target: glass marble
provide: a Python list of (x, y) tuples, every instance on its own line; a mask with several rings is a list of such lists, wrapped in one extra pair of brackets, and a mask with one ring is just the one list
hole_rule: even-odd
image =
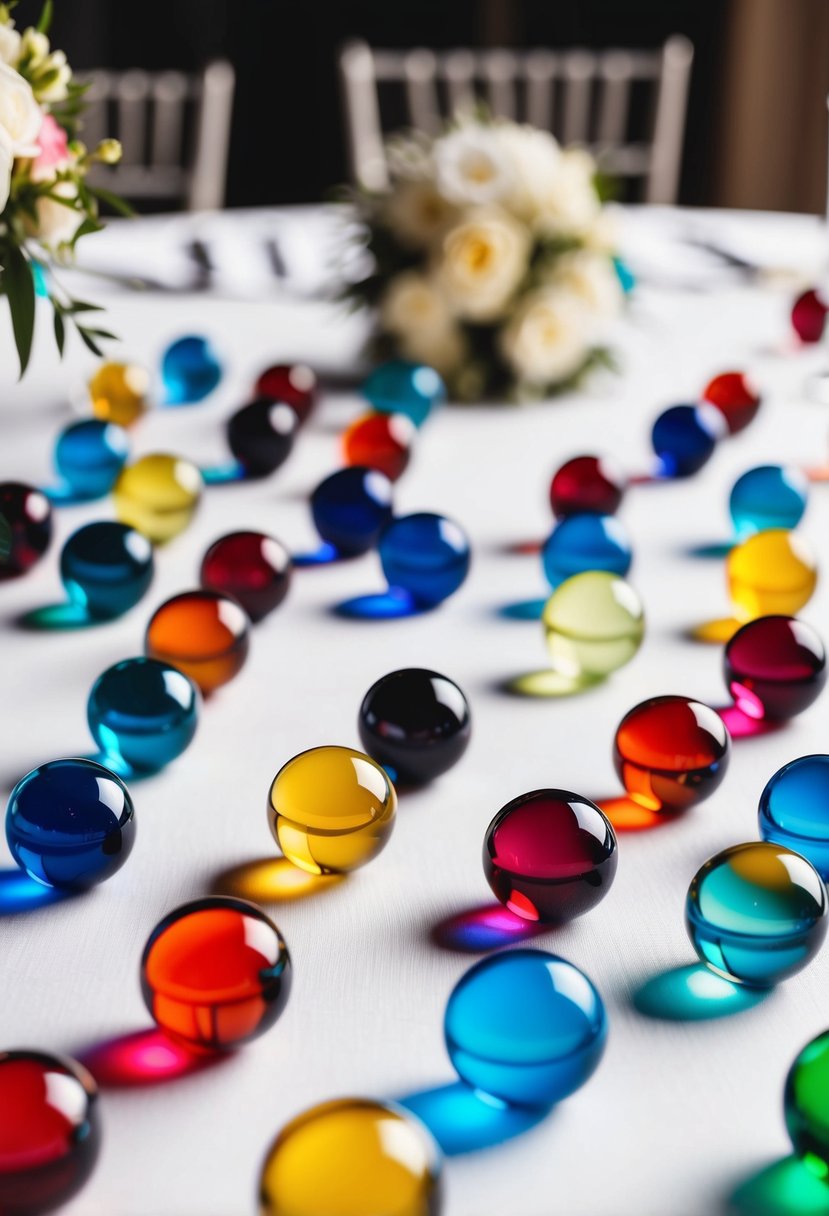
[(104, 755), (135, 770), (147, 772), (157, 771), (176, 758), (188, 747), (195, 734), (200, 710), (198, 690), (191, 680), (176, 668), (152, 658), (140, 656), (123, 660), (105, 670), (92, 685), (87, 704), (87, 718), (93, 738)]
[(397, 480), (409, 465), (412, 445), (417, 429), (405, 414), (366, 413), (351, 424), (342, 436), (342, 450), (345, 464), (377, 469), (393, 481)]
[(541, 950), (519, 949), (494, 954), (473, 965), (461, 978), (451, 994), (445, 1011), (444, 1034), (451, 1061), (462, 1080), (476, 1089), (512, 1104), (547, 1108), (580, 1088), (593, 1073), (603, 1054), (607, 1033), (607, 1018), (601, 997), (585, 974), (567, 960)]
[(556, 589), (545, 604), (542, 617), (547, 645), (554, 669), (574, 678), (601, 678), (620, 668), (632, 659), (642, 643), (645, 623), (644, 612), (640, 599), (631, 585), (617, 576), (603, 571), (590, 571), (570, 577)]
[(161, 374), (167, 403), (171, 405), (195, 404), (206, 398), (217, 387), (222, 377), (223, 369), (219, 356), (208, 338), (196, 335), (188, 335), (174, 341), (163, 352), (161, 363)]
[(373, 370), (363, 383), (362, 392), (374, 410), (386, 414), (402, 414), (408, 417), (417, 428), (423, 425), (433, 409), (445, 402), (447, 398), (446, 386), (437, 371), (429, 366), (403, 360), (394, 360), (382, 364)]
[(801, 294), (794, 302), (791, 314), (791, 320), (794, 331), (804, 344), (813, 344), (819, 342), (823, 335), (829, 306), (819, 291), (812, 289)]
[(323, 480), (311, 494), (311, 508), (314, 524), (321, 538), (344, 556), (355, 556), (367, 552), (376, 546), (383, 528), (392, 518), (392, 484), (385, 474), (373, 469), (354, 466), (337, 471)]
[(723, 720), (715, 710), (701, 702), (683, 696), (668, 695), (649, 698), (628, 711), (617, 728), (614, 743), (614, 762), (616, 770), (629, 796), (640, 805), (655, 811), (678, 811), (699, 804), (719, 787), (727, 769), (731, 750), (729, 733)]
[(620, 522), (611, 516), (592, 514), (569, 515), (558, 523), (543, 547), (541, 556), (545, 576), (553, 589), (575, 574), (593, 570), (603, 570), (624, 577), (629, 571), (632, 561), (632, 549), (626, 530)]
[(52, 539), (52, 509), (47, 497), (39, 490), (25, 483), (7, 481), (0, 483), (0, 512), (7, 526), (5, 556), (0, 565), (0, 580), (18, 576), (28, 571), (44, 555)]
[(761, 795), (758, 812), (760, 833), (763, 839), (782, 845), (807, 858), (825, 881), (829, 878), (829, 754), (816, 754), (799, 757), (787, 763), (770, 778)]
[(727, 429), (722, 412), (706, 403), (700, 405), (682, 404), (670, 407), (660, 414), (653, 425), (651, 436), (652, 446), (659, 460), (662, 476), (674, 478), (688, 477), (699, 471), (711, 457), (718, 440), (726, 434)]
[(761, 405), (761, 396), (757, 387), (746, 373), (738, 371), (729, 371), (717, 375), (710, 380), (703, 391), (702, 400), (717, 408), (723, 416), (730, 435), (741, 431), (753, 421)]
[(110, 492), (128, 457), (129, 443), (126, 432), (121, 426), (96, 419), (88, 419), (68, 425), (60, 434), (56, 442), (54, 460), (57, 473), (68, 488), (79, 498), (95, 499)]
[(126, 861), (134, 845), (135, 825), (133, 804), (126, 786), (113, 772), (99, 764), (82, 758), (52, 760), (31, 771), (17, 783), (10, 796), (6, 816), (6, 839), (15, 862), (32, 877), (43, 884), (66, 889), (83, 890), (112, 876)]
[(154, 453), (145, 456), (126, 466), (118, 478), (113, 489), (113, 497), (115, 512), (119, 520), (137, 529), (155, 543), (163, 543), (175, 537), (189, 525), (199, 504), (203, 488), (203, 480), (197, 467), (189, 461), (175, 455), (163, 453)]
[(701, 867), (690, 885), (686, 905), (686, 926), (697, 954), (714, 972), (734, 981), (757, 987), (768, 987), (798, 972), (810, 962), (821, 946), (827, 930), (827, 892), (818, 873), (806, 858), (776, 843), (763, 841), (735, 845), (714, 856)]
[(94, 1169), (100, 1148), (101, 1134), (97, 1086), (88, 1071), (76, 1061), (35, 1050), (0, 1051), (0, 1211), (6, 1216), (32, 1216), (58, 1209), (82, 1189)]
[(799, 714), (814, 702), (825, 686), (827, 677), (826, 653), (824, 644), (815, 630), (804, 622), (788, 616), (764, 616), (743, 625), (726, 645), (723, 658), (725, 682), (738, 707), (752, 719), (784, 720)]
[(299, 416), (291, 405), (265, 397), (261, 397), (240, 408), (228, 419), (226, 431), (228, 443), (233, 455), (243, 468), (247, 478), (259, 478), (268, 476), (284, 463), (292, 451), (299, 426)]
[(621, 504), (625, 489), (625, 479), (623, 473), (610, 462), (595, 456), (586, 455), (573, 458), (564, 463), (553, 476), (550, 487), (550, 500), (553, 513), (556, 518), (563, 519), (569, 516), (590, 513), (605, 516), (615, 514)]
[(454, 681), (434, 671), (418, 668), (406, 668), (389, 673), (373, 684), (364, 697), (358, 715), (359, 736), (365, 751), (388, 770), (393, 780), (408, 784), (420, 784), (431, 781), (453, 767), (466, 751), (471, 733), (470, 710), (464, 694)]
[(268, 818), (271, 831), (284, 856), (301, 869), (312, 874), (345, 873), (364, 865), (378, 855), (387, 843), (395, 821), (397, 802), (395, 791), (385, 770), (369, 756), (345, 746), (320, 746), (305, 751), (290, 759), (276, 774), (269, 793)]
[(284, 402), (291, 406), (297, 415), (300, 423), (304, 423), (316, 403), (317, 393), (317, 377), (310, 367), (300, 364), (278, 364), (266, 368), (257, 379), (254, 386), (254, 397)]
[(498, 899), (515, 914), (528, 921), (555, 924), (564, 923), (591, 910), (606, 896), (615, 876), (617, 864), (617, 840), (608, 819), (596, 805), (577, 794), (557, 789), (541, 789), (520, 795), (501, 808), (488, 827), (483, 844), (483, 862), (486, 879)]
[(234, 1049), (260, 1036), (276, 1022), (286, 1005), (290, 993), (292, 970), (288, 949), (275, 923), (256, 905), (240, 899), (210, 895), (179, 906), (162, 919), (149, 936), (142, 956), (140, 972), (143, 998), (152, 1017), (163, 1031), (194, 1049), (212, 1052)]
[(787, 1129), (796, 1153), (810, 1171), (823, 1180), (829, 1179), (829, 1031), (824, 1031), (808, 1043), (797, 1055), (787, 1075), (784, 1091), (784, 1110)]
[(240, 605), (226, 596), (210, 590), (195, 590), (178, 594), (164, 602), (152, 616), (146, 631), (145, 650), (148, 656), (169, 664), (184, 672), (205, 694), (210, 693), (234, 678), (245, 664), (249, 648), (249, 622), (246, 614)]
[(292, 563), (288, 550), (278, 540), (261, 532), (239, 531), (221, 537), (211, 545), (205, 554), (201, 564), (200, 581), (204, 588), (222, 593), (238, 601), (253, 622), (258, 622), (281, 604), (287, 593), (291, 581)]
[(89, 380), (88, 388), (92, 411), (96, 419), (125, 427), (133, 425), (149, 408), (148, 395), (150, 387), (150, 378), (147, 370), (136, 364), (120, 362), (104, 362)]
[(467, 535), (457, 523), (441, 515), (423, 512), (393, 519), (383, 530), (379, 538), (378, 549), (383, 571), (390, 587), (405, 590), (416, 603), (425, 606), (437, 605), (457, 591), (467, 577), (471, 562), (471, 548)]
[(394, 1104), (361, 1098), (344, 1098), (311, 1107), (286, 1125), (269, 1148), (262, 1168), (259, 1191), (260, 1216), (439, 1216), (441, 1209), (440, 1158), (433, 1140), (419, 1120)]
[(60, 556), (60, 574), (70, 601), (81, 606), (92, 618), (103, 620), (116, 618), (130, 609), (141, 600), (152, 582), (154, 571), (153, 547), (147, 537), (125, 524), (112, 521), (99, 521), (81, 527), (67, 539)]
[(758, 532), (770, 529), (791, 529), (797, 526), (806, 510), (809, 488), (807, 477), (798, 468), (773, 465), (753, 467), (739, 477), (732, 488), (729, 500), (729, 509), (737, 538), (743, 539)]
[(732, 549), (727, 558), (726, 573), (729, 594), (735, 609), (735, 615), (742, 620), (750, 620), (761, 616), (782, 614), (795, 615), (811, 598), (817, 582), (817, 565), (811, 550), (803, 539), (784, 529), (769, 529), (750, 537)]

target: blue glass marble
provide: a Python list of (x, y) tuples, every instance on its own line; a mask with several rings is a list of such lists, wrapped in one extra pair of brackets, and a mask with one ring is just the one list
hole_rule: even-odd
[(157, 771), (176, 758), (187, 748), (194, 736), (198, 722), (200, 699), (196, 686), (183, 672), (165, 662), (142, 656), (123, 660), (103, 672), (92, 686), (87, 705), (87, 719), (95, 742), (117, 770)]
[(111, 619), (120, 616), (140, 601), (152, 581), (154, 570), (153, 545), (143, 534), (125, 524), (112, 521), (101, 521), (82, 526), (67, 539), (60, 556), (60, 574), (70, 600), (84, 608), (92, 618)]
[(378, 546), (383, 571), (390, 587), (403, 590), (419, 605), (432, 606), (442, 602), (460, 587), (469, 572), (471, 557), (470, 543), (462, 528), (451, 520), (441, 515), (423, 512), (394, 519), (383, 529)]
[(806, 509), (808, 498), (808, 479), (798, 468), (773, 465), (754, 467), (741, 475), (734, 484), (730, 494), (729, 508), (737, 538), (741, 540), (757, 532), (769, 529), (793, 529), (800, 522)]
[(321, 538), (344, 556), (356, 556), (374, 548), (383, 528), (392, 518), (392, 483), (386, 475), (376, 470), (358, 466), (352, 466), (338, 471), (325, 478), (311, 494), (311, 508), (314, 524)]
[(377, 412), (389, 414), (404, 414), (418, 427), (424, 423), (434, 408), (446, 401), (447, 394), (445, 385), (439, 374), (429, 366), (401, 360), (395, 360), (380, 365), (371, 373), (362, 386), (363, 395)]
[(126, 431), (121, 426), (96, 419), (89, 419), (70, 424), (60, 434), (55, 444), (54, 459), (57, 472), (66, 485), (77, 498), (93, 499), (106, 495), (112, 488), (128, 457), (129, 443)]
[(651, 438), (653, 448), (659, 460), (661, 475), (667, 477), (685, 477), (693, 474), (703, 467), (712, 454), (718, 440), (726, 434), (727, 428), (724, 418), (720, 411), (708, 404), (697, 405), (681, 404), (670, 407), (657, 417), (652, 429)]
[(550, 584), (554, 588), (571, 576), (588, 571), (601, 570), (623, 577), (629, 572), (632, 561), (631, 545), (625, 527), (614, 517), (605, 515), (577, 514), (562, 519), (555, 527), (542, 549), (542, 562), (545, 574)]
[(90, 760), (71, 758), (51, 761), (31, 771), (14, 788), (9, 800), (6, 817), (6, 838), (14, 860), (33, 878), (47, 885), (70, 889), (83, 889), (109, 878), (124, 864), (133, 846), (135, 831), (133, 804), (126, 786), (112, 771)]
[(590, 980), (573, 964), (551, 953), (528, 948), (494, 954), (473, 966), (461, 978), (449, 998), (445, 1014), (444, 1033), (450, 1058), (461, 1079), (475, 1088), (512, 1104), (548, 1107), (569, 1095), (585, 1083), (599, 1063), (606, 1042), (607, 1020), (602, 999)]
[(807, 858), (825, 881), (829, 880), (829, 754), (814, 754), (797, 758), (786, 764), (771, 777), (761, 795), (759, 806), (759, 827), (762, 839), (780, 844)]
[(217, 353), (208, 339), (202, 336), (189, 335), (176, 340), (167, 347), (162, 357), (161, 372), (167, 404), (174, 405), (194, 404), (200, 402), (214, 390), (221, 380), (223, 369)]

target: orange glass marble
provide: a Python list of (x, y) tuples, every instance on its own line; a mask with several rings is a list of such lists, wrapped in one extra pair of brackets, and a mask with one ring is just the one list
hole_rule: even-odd
[(148, 371), (139, 365), (120, 362), (104, 362), (89, 381), (88, 387), (93, 415), (98, 419), (125, 427), (129, 427), (142, 416), (149, 406), (147, 398), (150, 387), (150, 379)]
[(397, 480), (407, 467), (410, 459), (412, 443), (416, 433), (416, 426), (406, 415), (377, 413), (372, 412), (359, 417), (345, 432), (342, 438), (343, 455), (347, 465), (365, 467), (381, 471), (392, 481)]
[(249, 620), (240, 605), (230, 598), (209, 590), (184, 592), (169, 599), (156, 610), (148, 625), (145, 640), (145, 653), (151, 657), (173, 665), (194, 681), (206, 695), (234, 678), (244, 664), (249, 650)]

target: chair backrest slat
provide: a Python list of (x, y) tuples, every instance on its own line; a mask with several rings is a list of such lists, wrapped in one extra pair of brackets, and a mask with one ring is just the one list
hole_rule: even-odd
[(406, 87), (410, 120), (412, 127), (431, 135), (436, 135), (442, 125), (436, 87), (437, 67), (437, 59), (433, 52), (423, 49), (415, 49), (405, 56), (403, 63), (403, 70)]
[(136, 69), (126, 72), (115, 80), (115, 92), (117, 107), (118, 136), (122, 146), (122, 161), (125, 165), (143, 164), (145, 160), (147, 107), (147, 101), (150, 95), (150, 77), (146, 72)]
[(485, 54), (482, 59), (481, 73), (486, 86), (486, 96), (492, 113), (497, 117), (511, 120), (517, 117), (516, 83), (517, 73), (517, 58), (513, 53), (505, 50), (495, 50)]
[(547, 130), (553, 130), (555, 116), (554, 103), (554, 93), (557, 64), (556, 56), (548, 51), (539, 50), (528, 53), (525, 63), (526, 89), (526, 119), (531, 125)]
[(368, 190), (383, 190), (389, 183), (383, 142), (376, 82), (379, 77), (379, 56), (374, 55), (368, 45), (362, 42), (352, 42), (344, 47), (340, 56), (340, 67), (346, 110), (349, 115), (349, 148), (352, 164), (360, 166), (357, 181)]
[(166, 72), (157, 76), (152, 82), (153, 118), (151, 149), (151, 161), (154, 166), (168, 166), (180, 164), (182, 152), (185, 106), (190, 94), (190, 85), (186, 75), (178, 72)]
[(590, 142), (590, 123), (592, 84), (596, 69), (596, 57), (588, 52), (581, 50), (575, 50), (565, 54), (562, 58), (562, 76), (564, 84), (562, 132), (563, 142), (567, 144), (575, 143), (586, 144)]
[(599, 72), (602, 83), (597, 128), (597, 141), (600, 146), (611, 146), (624, 143), (627, 127), (633, 71), (633, 58), (626, 51), (610, 51), (602, 57), (599, 66)]
[(685, 37), (677, 36), (668, 40), (663, 49), (661, 74), (659, 82), (654, 121), (653, 151), (646, 193), (646, 201), (653, 203), (669, 203), (675, 199), (678, 187), (682, 140), (693, 56), (693, 46)]
[(467, 111), (475, 105), (475, 83), (476, 63), (474, 54), (468, 50), (458, 50), (447, 54), (443, 59), (442, 74), (446, 83), (449, 106), (452, 113)]

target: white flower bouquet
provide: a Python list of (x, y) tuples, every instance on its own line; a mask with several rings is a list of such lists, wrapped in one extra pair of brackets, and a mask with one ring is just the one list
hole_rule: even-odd
[(388, 144), (390, 187), (381, 193), (358, 193), (355, 202), (372, 265), (370, 273), (349, 288), (348, 296), (377, 310), (376, 354), (430, 363), (442, 374), (455, 400), (540, 398), (574, 385), (594, 366), (613, 362), (601, 339), (608, 320), (620, 309), (623, 293), (614, 257), (612, 214), (604, 207), (595, 162), (584, 149), (562, 149), (550, 133), (511, 122), (470, 118), (457, 121), (437, 138), (402, 136)]

